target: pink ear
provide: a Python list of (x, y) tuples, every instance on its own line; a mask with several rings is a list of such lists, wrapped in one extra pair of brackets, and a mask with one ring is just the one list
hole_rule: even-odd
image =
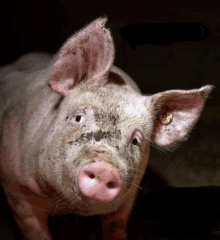
[(49, 84), (52, 89), (57, 92), (64, 96), (68, 94), (70, 89), (75, 85), (82, 80), (86, 79), (92, 83), (97, 84), (101, 84), (105, 83), (107, 77), (114, 60), (114, 46), (110, 31), (104, 27), (107, 20), (107, 18), (99, 18), (70, 38), (64, 45), (59, 52), (54, 63), (51, 68), (51, 70), (48, 81)]
[(198, 119), (207, 98), (209, 94), (213, 88), (213, 86), (208, 85), (199, 89), (189, 90), (173, 90), (167, 91), (153, 95), (148, 102), (148, 107), (152, 113), (156, 113), (156, 118), (154, 122), (154, 127), (152, 136), (152, 140), (157, 144), (161, 146), (168, 146), (172, 144), (177, 142), (186, 140), (187, 135), (194, 125)]

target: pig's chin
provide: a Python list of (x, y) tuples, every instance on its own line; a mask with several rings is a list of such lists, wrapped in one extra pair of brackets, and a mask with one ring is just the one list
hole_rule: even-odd
[(93, 201), (92, 203), (87, 200), (82, 200), (78, 205), (76, 210), (75, 213), (76, 214), (84, 216), (100, 215), (110, 213), (116, 211), (122, 204), (122, 202), (114, 201), (106, 203), (107, 202), (100, 202), (96, 201), (96, 202)]
[[(89, 198), (83, 197), (81, 201), (83, 203), (81, 204), (89, 205), (93, 205), (104, 204), (108, 205), (114, 202), (114, 199), (111, 201), (103, 199), (103, 201), (98, 200)], [(116, 198), (117, 200), (117, 197)]]

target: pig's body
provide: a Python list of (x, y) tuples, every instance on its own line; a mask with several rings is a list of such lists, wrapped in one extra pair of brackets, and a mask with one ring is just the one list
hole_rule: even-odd
[[(47, 82), (47, 69), (42, 69), (32, 73), (25, 78), (17, 80), (21, 81), (17, 88), (21, 89), (22, 96), (18, 89), (20, 101), (26, 104), (23, 109), (20, 105), (12, 110), (9, 106), (5, 111), (4, 118), (8, 120), (4, 128), (4, 146), (7, 156), (2, 157), (1, 166), (1, 175), (3, 186), (9, 197), (9, 202), (14, 201), (21, 202), (22, 197), (25, 197), (25, 202), (30, 202), (30, 206), (37, 205), (36, 211), (48, 215), (63, 213), (71, 213), (83, 215), (88, 215), (103, 214), (116, 211), (122, 204), (125, 200), (134, 199), (134, 193), (138, 191), (138, 186), (144, 172), (143, 169), (146, 168), (149, 151), (149, 147), (143, 148), (143, 163), (140, 169), (140, 173), (130, 190), (131, 196), (122, 193), (115, 202), (93, 204), (92, 209), (90, 204), (82, 203), (72, 194), (66, 198), (74, 203), (65, 202), (62, 195), (61, 199), (57, 195), (53, 200), (53, 189), (56, 189), (56, 183), (50, 189), (48, 181), (46, 186), (40, 184), (41, 180), (36, 177), (36, 169), (43, 169), (49, 172), (50, 165), (46, 167), (44, 160), (49, 150), (50, 143), (58, 130), (54, 130), (54, 126), (60, 126), (55, 120), (57, 118), (60, 100), (62, 97), (49, 88)], [(134, 100), (141, 96), (137, 91), (139, 90), (135, 82), (125, 73), (117, 67), (113, 66), (110, 74), (111, 80), (115, 83), (106, 85), (103, 89), (99, 89), (101, 97), (96, 102), (101, 102), (104, 96), (107, 105), (112, 104), (112, 96), (117, 97), (117, 102), (126, 101), (128, 97)], [(91, 106), (91, 97), (95, 94), (87, 92), (85, 96), (79, 96), (84, 103), (84, 106)], [(107, 114), (110, 106), (105, 106), (101, 109), (102, 103), (99, 108), (103, 115)], [(11, 74), (10, 80), (17, 84), (16, 79), (17, 74)], [(115, 115), (119, 116), (121, 111), (125, 110), (123, 104)], [(37, 199), (37, 203), (32, 203), (33, 199), (28, 200), (31, 192), (31, 198)], [(100, 129), (94, 124), (91, 129), (98, 131)], [(106, 128), (102, 127), (103, 132), (112, 133)], [(22, 126), (24, 118), (27, 122), (24, 129)], [(11, 101), (11, 93), (7, 96)], [(13, 95), (17, 101), (16, 92)], [(41, 146), (36, 148), (36, 142)], [(13, 186), (7, 184), (13, 181)], [(18, 207), (18, 205), (11, 203), (14, 207)], [(56, 174), (54, 182), (59, 175)], [(119, 85), (114, 84), (119, 80)], [(68, 106), (63, 112), (68, 111)], [(9, 79), (6, 75), (3, 79)], [(135, 92), (129, 85), (135, 88)], [(123, 92), (129, 92), (129, 94), (123, 94)], [(103, 124), (107, 120), (103, 118)], [(7, 132), (8, 126), (10, 126), (10, 130)], [(25, 99), (30, 99), (26, 103)], [(116, 133), (116, 137), (121, 136)], [(17, 106), (18, 102), (13, 104)], [(76, 179), (76, 173), (73, 179)], [(57, 206), (61, 200), (60, 206)], [(95, 97), (98, 98), (97, 92)], [(124, 171), (127, 170), (125, 165)], [(75, 181), (73, 185), (77, 185)], [(72, 170), (79, 170), (77, 168)]]
[(134, 203), (138, 188), (148, 162), (150, 140), (161, 146), (168, 146), (174, 142), (183, 140), (196, 121), (207, 97), (211, 90), (211, 86), (189, 91), (173, 90), (151, 96), (143, 96), (135, 83), (128, 75), (118, 68), (112, 65), (114, 58), (114, 48), (110, 33), (104, 26), (106, 19), (98, 19), (71, 38), (67, 42), (54, 59), (46, 68), (32, 72), (31, 68), (22, 73), (7, 75), (3, 80), (11, 79), (10, 87), (15, 84), (17, 75), (20, 83), (14, 88), (4, 88), (5, 96), (1, 124), (2, 131), (1, 142), (1, 180), (10, 205), (14, 212), (16, 220), (27, 239), (51, 239), (47, 224), (48, 215), (70, 213), (85, 215), (107, 214), (103, 222), (103, 231), (106, 239), (126, 239), (126, 224)]

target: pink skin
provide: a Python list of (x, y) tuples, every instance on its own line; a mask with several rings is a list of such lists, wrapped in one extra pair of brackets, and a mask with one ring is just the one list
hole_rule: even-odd
[(80, 190), (84, 198), (91, 203), (94, 202), (98, 201), (103, 202), (109, 202), (113, 200), (119, 193), (121, 189), (122, 183), (118, 170), (110, 164), (109, 163), (101, 162), (96, 162), (85, 166), (80, 170), (78, 179), (79, 185)]

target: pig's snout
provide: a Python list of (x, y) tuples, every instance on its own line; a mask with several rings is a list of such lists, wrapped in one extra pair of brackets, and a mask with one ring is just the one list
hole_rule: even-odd
[(121, 189), (122, 185), (122, 181), (119, 174), (118, 170), (110, 164), (105, 162), (97, 162), (86, 165), (80, 170), (78, 177), (79, 187), (82, 194), (85, 199), (92, 203), (93, 202), (98, 202), (96, 201), (105, 202), (109, 202), (113, 200), (119, 193)]

